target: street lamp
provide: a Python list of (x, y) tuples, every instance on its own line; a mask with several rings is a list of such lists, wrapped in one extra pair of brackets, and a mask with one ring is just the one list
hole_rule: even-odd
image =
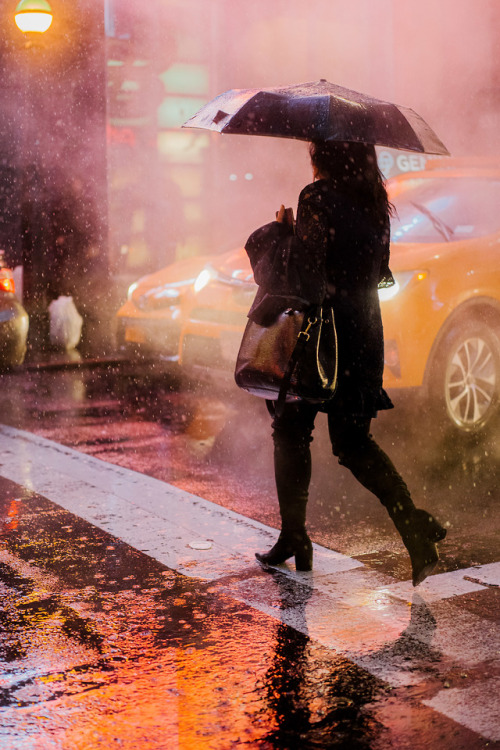
[(53, 17), (50, 4), (45, 0), (21, 0), (16, 7), (15, 16), (15, 22), (19, 29), (24, 33), (43, 33), (47, 31), (51, 25)]
[[(27, 345), (34, 345), (38, 349), (43, 349), (47, 336), (46, 292), (44, 278), (43, 255), (42, 242), (44, 233), (38, 204), (39, 196), (39, 179), (37, 173), (37, 156), (29, 139), (29, 135), (35, 124), (35, 106), (32, 100), (33, 86), (31, 70), (26, 75), (24, 116), (25, 122), (20, 126), (21, 142), (24, 163), (22, 173), (21, 193), (22, 197), (21, 215), (23, 246), (23, 288), (30, 317), (30, 338)], [(47, 0), (20, 0), (14, 14), (15, 23), (19, 30), (25, 34), (25, 48), (31, 57), (41, 46), (38, 40), (50, 28), (53, 19), (52, 8)]]

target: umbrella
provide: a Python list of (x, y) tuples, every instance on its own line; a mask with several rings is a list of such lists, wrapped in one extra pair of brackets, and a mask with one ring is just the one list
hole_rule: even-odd
[(321, 79), (320, 81), (262, 89), (233, 89), (221, 94), (209, 102), (196, 114), (184, 123), (183, 127), (201, 128), (223, 133), (274, 136), (311, 141), (316, 140), (361, 142), (393, 148), (433, 154), (449, 154), (447, 149), (427, 123), (411, 109), (365, 95)]

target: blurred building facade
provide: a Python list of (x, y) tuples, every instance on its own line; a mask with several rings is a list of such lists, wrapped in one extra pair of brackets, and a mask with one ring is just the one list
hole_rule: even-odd
[[(228, 137), (180, 128), (181, 124), (211, 97), (229, 88), (260, 87), (322, 78), (412, 107), (428, 120), (454, 154), (500, 156), (500, 57), (498, 35), (500, 12), (497, 0), (405, 0), (359, 0), (348, 4), (333, 0), (253, 0), (252, 4), (227, 0), (95, 0), (51, 0), (55, 22), (39, 45), (27, 45), (13, 25), (14, 2), (1, 1), (4, 32), (0, 45), (2, 116), (0, 123), (0, 193), (2, 200), (0, 243), (10, 263), (25, 265), (27, 287), (49, 288), (49, 296), (76, 288), (80, 304), (93, 305), (93, 292), (107, 283), (123, 294), (130, 280), (185, 256), (223, 251), (243, 243), (253, 227), (270, 220), (281, 201), (294, 206), (299, 189), (310, 178), (305, 144), (275, 139)], [(387, 173), (420, 167), (424, 162), (420, 156), (384, 154)]]
[[(123, 270), (141, 269), (146, 262), (157, 268), (183, 255), (217, 252), (242, 244), (253, 227), (270, 219), (281, 201), (294, 205), (299, 188), (310, 178), (305, 145), (264, 138), (227, 137), (179, 128), (206, 100), (229, 88), (259, 87), (323, 78), (412, 107), (428, 120), (454, 154), (489, 155), (500, 154), (500, 62), (498, 44), (500, 13), (497, 0), (480, 0), (474, 9), (468, 0), (405, 0), (361, 0), (348, 4), (333, 0), (277, 0), (246, 3), (229, 0), (153, 0), (146, 12), (131, 0), (108, 0), (107, 42), (108, 46), (109, 135), (111, 216), (120, 216), (130, 197), (135, 207), (126, 223), (111, 220), (111, 249)], [(421, 167), (426, 162), (420, 155), (385, 153), (384, 162), (387, 174)]]

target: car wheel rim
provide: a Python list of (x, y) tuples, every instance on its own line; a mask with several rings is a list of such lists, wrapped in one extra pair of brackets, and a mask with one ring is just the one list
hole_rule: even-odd
[(447, 409), (452, 420), (460, 427), (467, 429), (480, 425), (486, 421), (496, 399), (497, 383), (497, 373), (495, 355), (491, 346), (483, 338), (475, 337), (464, 340), (455, 351), (449, 362), (446, 373), (445, 384), (445, 393)]

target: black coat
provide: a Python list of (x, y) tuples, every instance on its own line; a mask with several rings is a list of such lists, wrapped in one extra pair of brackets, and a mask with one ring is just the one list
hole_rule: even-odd
[(360, 196), (354, 197), (337, 192), (328, 180), (318, 180), (304, 188), (299, 196), (295, 235), (291, 235), (286, 225), (274, 221), (251, 234), (246, 247), (259, 289), (248, 316), (263, 326), (287, 306), (302, 309), (311, 304), (323, 304), (333, 307), (338, 339), (339, 377), (337, 393), (332, 403), (341, 403), (352, 414), (368, 417), (375, 416), (378, 410), (393, 407), (381, 385), (384, 362), (383, 331), (377, 287), (393, 283), (388, 264), (390, 230), (388, 215), (380, 220)]

